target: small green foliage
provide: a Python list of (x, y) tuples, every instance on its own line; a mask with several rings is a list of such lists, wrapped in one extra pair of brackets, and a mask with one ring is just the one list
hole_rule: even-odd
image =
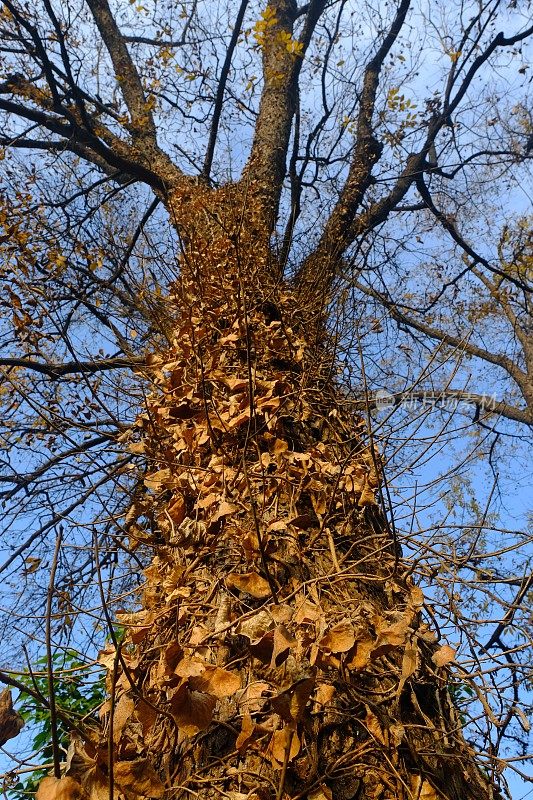
[[(56, 653), (53, 657), (54, 673), (54, 693), (57, 708), (67, 713), (76, 723), (92, 715), (105, 699), (105, 685), (103, 675), (96, 676), (88, 671), (87, 664), (81, 661), (77, 653), (68, 650)], [(53, 758), (50, 711), (31, 695), (21, 692), (17, 704), (17, 710), (34, 733), (31, 745), (37, 760), (44, 764), (50, 764)], [(7, 790), (10, 800), (25, 800), (35, 792), (40, 781), (47, 773), (47, 768), (36, 769)], [(29, 673), (18, 679), (23, 683), (48, 698), (48, 678), (46, 672), (46, 656), (38, 660), (33, 675)], [(59, 746), (65, 754), (68, 747), (68, 729), (64, 722), (57, 720), (57, 727)]]
[(462, 725), (466, 725), (468, 722), (467, 716), (461, 713), (461, 706), (474, 697), (475, 693), (472, 687), (467, 684), (459, 682), (461, 683), (450, 683), (447, 688), (454, 706), (457, 708)]

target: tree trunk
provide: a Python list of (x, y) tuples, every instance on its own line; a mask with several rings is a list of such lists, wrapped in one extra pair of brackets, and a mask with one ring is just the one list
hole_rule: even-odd
[(126, 634), (119, 645), (104, 652), (110, 698), (103, 713), (101, 734), (74, 741), (64, 789), (99, 797), (155, 797), (248, 800), (348, 800), (436, 798), (481, 800), (495, 795), (461, 732), (461, 723), (451, 701), (447, 663), (453, 656), (421, 619), (422, 593), (413, 583), (380, 506), (380, 461), (362, 421), (350, 414), (337, 385), (334, 349), (321, 318), (311, 319), (289, 286), (278, 279), (279, 269), (260, 218), (246, 203), (247, 186), (214, 191), (176, 192), (168, 206), (181, 237), (180, 275), (167, 301), (174, 334), (168, 350), (152, 355), (153, 389), (132, 431), (128, 447), (147, 458), (148, 472), (126, 519), (130, 547), (152, 547), (154, 556), (146, 572), (141, 611), (118, 615)]

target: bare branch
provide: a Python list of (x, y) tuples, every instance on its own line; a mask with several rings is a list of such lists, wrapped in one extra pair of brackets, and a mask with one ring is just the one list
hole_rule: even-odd
[(64, 520), (73, 511), (87, 501), (96, 490), (112, 479), (119, 469), (131, 461), (131, 455), (116, 462), (112, 468), (108, 468), (103, 476), (85, 492), (76, 498), (74, 502), (51, 517), (46, 523), (36, 530), (21, 544), (17, 547), (0, 567), (0, 575), (4, 572), (36, 541), (45, 533)]
[(443, 110), (443, 115), (447, 120), (452, 113), (456, 110), (467, 91), (472, 81), (481, 67), (499, 47), (507, 47), (512, 46), (526, 39), (533, 34), (533, 25), (528, 28), (510, 37), (506, 37), (503, 32), (498, 33), (486, 48), (472, 63), (463, 80), (461, 85), (456, 94), (450, 102), (446, 104)]
[(142, 140), (144, 144), (155, 145), (156, 141), (156, 131), (153, 117), (147, 103), (145, 94), (139, 74), (134, 64), (123, 37), (112, 14), (107, 0), (86, 0), (103, 41), (108, 51), (112, 61), (116, 78), (130, 114), (132, 124), (131, 129), (133, 137)]
[(249, 0), (242, 0), (239, 9), (234, 25), (232, 34), (220, 75), (218, 83), (217, 92), (213, 109), (211, 125), (205, 159), (202, 172), (204, 179), (209, 180), (215, 149), (225, 90), (232, 58), (240, 33), (242, 24)]
[(118, 358), (96, 359), (94, 361), (84, 362), (75, 361), (62, 364), (47, 364), (23, 358), (0, 358), (0, 366), (9, 367), (20, 367), (38, 372), (49, 377), (54, 380), (64, 376), (76, 374), (94, 374), (99, 372), (117, 369), (132, 368), (138, 367), (145, 364), (145, 357), (116, 357)]
[(112, 148), (107, 145), (99, 139), (71, 122), (66, 122), (58, 116), (24, 105), (0, 97), (0, 109), (5, 111), (20, 119), (26, 119), (61, 137), (60, 141), (46, 149), (68, 150), (101, 168), (107, 173), (112, 172), (126, 173), (136, 179), (146, 183), (155, 189), (163, 190), (166, 185), (156, 173), (139, 162), (127, 144), (115, 137)]
[(112, 441), (115, 437), (111, 434), (104, 434), (78, 444), (59, 454), (49, 459), (43, 464), (32, 472), (27, 474), (16, 474), (4, 477), (0, 475), (0, 483), (9, 484), (13, 485), (12, 489), (0, 492), (0, 499), (10, 499), (16, 495), (21, 490), (26, 489), (33, 483), (48, 472), (51, 468), (61, 463), (67, 459), (85, 452), (92, 448), (104, 443)]
[(144, 91), (139, 73), (128, 50), (126, 43), (112, 14), (107, 0), (86, 0), (113, 64), (116, 80), (120, 88), (131, 118), (131, 124), (125, 125), (137, 146), (136, 150), (142, 163), (151, 165), (166, 185), (176, 181), (182, 173), (165, 153), (158, 146), (156, 129), (154, 119)]
[(385, 59), (393, 46), (404, 24), (410, 5), (410, 0), (401, 0), (394, 19), (386, 36), (375, 54), (365, 68), (359, 104), (359, 111), (357, 120), (355, 146), (347, 178), (338, 201), (329, 218), (318, 246), (319, 250), (332, 255), (336, 252), (343, 252), (351, 239), (351, 225), (364, 195), (370, 184), (372, 170), (382, 154), (383, 146), (375, 137), (372, 124), (380, 75)]
[(499, 642), (500, 637), (506, 628), (511, 625), (515, 614), (527, 593), (533, 584), (533, 573), (523, 577), (522, 583), (513, 602), (506, 613), (505, 618), (497, 626), (485, 645), (483, 649), (487, 650)]
[[(433, 117), (429, 123), (425, 143), (419, 152), (408, 156), (405, 166), (389, 194), (374, 203), (362, 214), (355, 216), (357, 208), (360, 204), (369, 185), (370, 175), (363, 167), (358, 174), (354, 171), (353, 187), (349, 188), (353, 164), (339, 201), (326, 224), (320, 241), (315, 251), (304, 263), (297, 274), (295, 283), (299, 294), (306, 302), (310, 309), (309, 319), (314, 319), (319, 326), (321, 318), (327, 305), (330, 290), (339, 268), (341, 256), (356, 238), (372, 230), (385, 221), (394, 209), (404, 198), (411, 187), (430, 166), (426, 158), (440, 130), (449, 122), (451, 114), (456, 110), (473, 80), (481, 68), (498, 48), (513, 45), (533, 34), (533, 28), (529, 28), (511, 37), (506, 37), (500, 32), (473, 62), (453, 99), (446, 103), (442, 113)], [(372, 162), (372, 167), (379, 158), (377, 143), (368, 148), (361, 139), (368, 135), (368, 118), (362, 107), (364, 92), (363, 88), (360, 116), (358, 122), (356, 148)], [(394, 26), (405, 21), (401, 14), (406, 2), (402, 2), (389, 34), (390, 39), (389, 50), (399, 31)], [(374, 80), (379, 82), (379, 70), (368, 78), (368, 99), (375, 98)], [(349, 203), (341, 204), (344, 194)]]
[(354, 280), (353, 285), (365, 294), (374, 298), (388, 310), (392, 318), (409, 328), (416, 330), (435, 340), (440, 341), (470, 355), (481, 359), (504, 369), (520, 387), (523, 393), (523, 384), (527, 379), (527, 375), (508, 357), (502, 354), (491, 352), (470, 342), (465, 338), (453, 335), (401, 311), (392, 299), (373, 288), (365, 285), (358, 281)]
[(463, 250), (468, 255), (474, 260), (474, 264), (481, 264), (490, 272), (498, 275), (514, 284), (522, 290), (532, 292), (533, 286), (528, 286), (522, 281), (510, 274), (497, 267), (476, 251), (465, 239), (459, 231), (454, 218), (439, 210), (435, 205), (428, 189), (423, 179), (423, 175), (419, 174), (416, 179), (417, 188), (427, 207), (452, 238)]
[(274, 230), (282, 186), (285, 178), (287, 153), (297, 97), (299, 75), (303, 59), (317, 23), (326, 5), (326, 0), (314, 0), (309, 4), (299, 52), (291, 52), (283, 35), (289, 36), (292, 41), (293, 27), (297, 12), (294, 0), (269, 0), (266, 13), (274, 14), (275, 23), (266, 30), (263, 45), (263, 88), (250, 156), (242, 180), (252, 196), (257, 198), (261, 206), (268, 234)]

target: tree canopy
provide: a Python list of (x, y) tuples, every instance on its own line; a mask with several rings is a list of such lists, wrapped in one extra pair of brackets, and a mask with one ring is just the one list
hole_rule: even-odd
[[(0, 358), (3, 450), (1, 475), (4, 662), (0, 679), (21, 690), (35, 671), (37, 698), (66, 731), (69, 714), (55, 709), (56, 684), (74, 651), (90, 665), (102, 646), (110, 694), (123, 714), (142, 697), (126, 687), (142, 681), (124, 661), (115, 620), (137, 632), (123, 647), (140, 647), (157, 616), (159, 582), (178, 605), (195, 592), (214, 593), (187, 646), (199, 647), (201, 626), (229, 626), (237, 613), (280, 598), (290, 585), (297, 605), (300, 589), (347, 564), (365, 562), (364, 581), (380, 583), (380, 613), (392, 614), (398, 602), (382, 571), (402, 569), (403, 618), (366, 619), (373, 592), (340, 588), (335, 613), (322, 596), (327, 619), (310, 657), (300, 633), (317, 609), (297, 607), (290, 619), (277, 611), (276, 628), (235, 628), (273, 668), (286, 662), (293, 638), (313, 667), (290, 696), (303, 709), (288, 713), (278, 695), (272, 706), (285, 727), (262, 733), (257, 695), (239, 718), (239, 750), (270, 734), (268, 760), (283, 775), (273, 796), (281, 800), (290, 781), (307, 702), (330, 703), (324, 684), (311, 686), (317, 668), (362, 671), (391, 651), (398, 682), (387, 686), (409, 719), (405, 686), (429, 730), (434, 709), (413, 686), (432, 682), (430, 663), (443, 670), (465, 741), (483, 754), (486, 773), (495, 787), (505, 762), (524, 779), (531, 691), (530, 644), (532, 580), (525, 499), (533, 405), (531, 173), (533, 154), (529, 2), (388, 2), (358, 4), (345, 0), (205, 2), (74, 0), (28, 4), (2, 0), (0, 19), (0, 271), (3, 287)], [(248, 520), (239, 562), (230, 536), (225, 577), (209, 589), (204, 575), (219, 568), (221, 553), (196, 575), (193, 555), (216, 530), (220, 543), (239, 514)], [(180, 678), (223, 704), (235, 688), (226, 666), (245, 657), (225, 643), (206, 673)], [(196, 731), (191, 715), (204, 713), (207, 728), (216, 704), (184, 709), (181, 687), (168, 707), (145, 699), (192, 735)], [(419, 770), (405, 797), (443, 797), (441, 767), (429, 760)], [(362, 728), (386, 751), (404, 737), (367, 705)], [(169, 545), (181, 547), (191, 586), (155, 563)], [(343, 797), (339, 783), (315, 778), (291, 797)], [(279, 472), (279, 487), (303, 476), (297, 500), (266, 488)], [(368, 533), (368, 553), (346, 545), (348, 524)], [(420, 620), (441, 638), (438, 650), (420, 633), (420, 653), (410, 632)], [(364, 611), (347, 626), (337, 610), (356, 595)], [(62, 744), (56, 736), (50, 750), (57, 779)], [(487, 793), (484, 773), (470, 772), (474, 790)], [(137, 793), (158, 797), (160, 776)], [(349, 795), (372, 798), (371, 781)], [(173, 650), (164, 669), (184, 669)], [(215, 464), (206, 457), (227, 447), (226, 457)], [(335, 503), (343, 492), (344, 524)], [(216, 476), (201, 484), (197, 469)], [(33, 664), (45, 656), (44, 678)], [(138, 611), (141, 583), (144, 587), (144, 612)], [(188, 481), (174, 477), (187, 464)]]

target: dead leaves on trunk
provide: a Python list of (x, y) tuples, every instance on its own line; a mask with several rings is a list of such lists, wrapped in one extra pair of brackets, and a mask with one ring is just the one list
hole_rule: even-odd
[[(375, 498), (380, 483), (378, 455), (360, 439), (361, 423), (348, 412), (331, 387), (330, 367), (309, 350), (297, 327), (292, 297), (275, 289), (276, 315), (262, 310), (255, 288), (243, 307), (241, 277), (217, 264), (210, 281), (204, 271), (201, 288), (185, 275), (175, 290), (178, 320), (174, 342), (167, 352), (151, 359), (150, 367), (154, 388), (142, 413), (124, 439), (132, 454), (143, 456), (149, 469), (124, 522), (132, 548), (154, 546), (154, 556), (146, 570), (140, 609), (117, 615), (125, 631), (119, 665), (112, 647), (101, 654), (115, 698), (102, 709), (102, 740), (78, 747), (78, 758), (71, 761), (68, 782), (43, 783), (38, 800), (102, 800), (109, 794), (108, 743), (111, 736), (115, 760), (112, 779), (120, 799), (161, 798), (166, 787), (184, 785), (183, 793), (208, 798), (204, 774), (216, 776), (225, 796), (238, 800), (263, 800), (274, 796), (238, 765), (250, 763), (250, 775), (266, 773), (293, 786), (295, 795), (316, 800), (333, 800), (336, 770), (363, 786), (365, 799), (437, 798), (418, 768), (417, 738), (425, 716), (410, 699), (399, 712), (403, 696), (415, 696), (415, 682), (424, 681), (443, 691), (442, 668), (454, 658), (450, 647), (435, 648), (435, 637), (421, 621), (422, 593), (403, 572)], [(194, 257), (227, 259), (233, 245), (229, 237)], [(439, 724), (454, 730), (458, 749), (462, 746), (456, 724), (443, 717)], [(413, 754), (409, 767), (401, 761), (400, 748)], [(229, 742), (225, 751), (209, 744), (212, 740)]]

